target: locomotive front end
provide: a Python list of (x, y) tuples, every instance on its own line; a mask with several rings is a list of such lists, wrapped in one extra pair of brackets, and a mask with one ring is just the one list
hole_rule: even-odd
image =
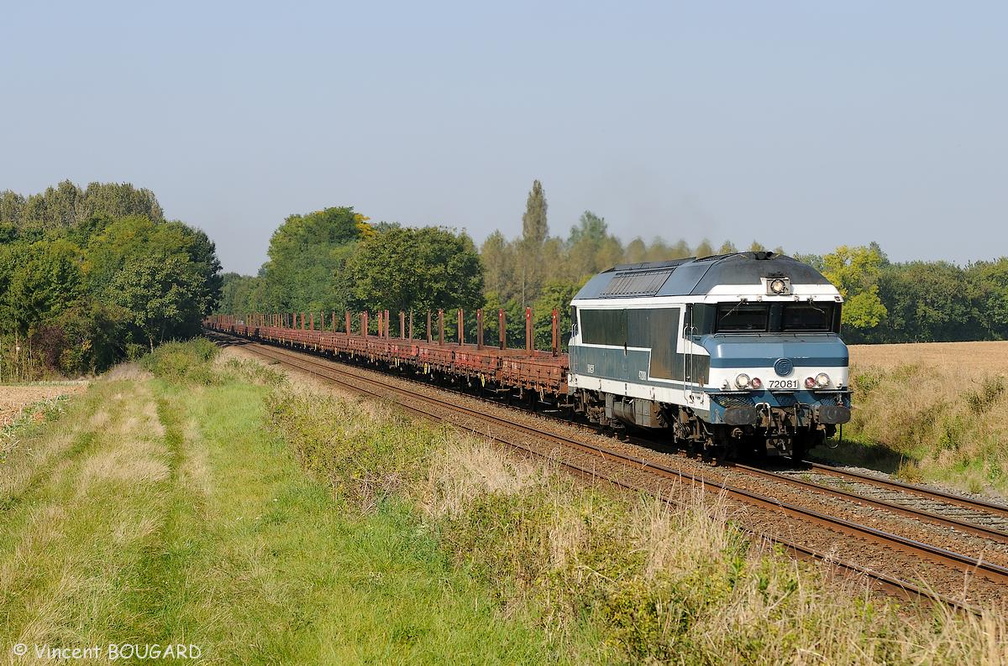
[(759, 276), (758, 290), (745, 289), (738, 285), (713, 287), (703, 304), (696, 305), (704, 332), (698, 341), (710, 355), (708, 423), (725, 427), (729, 439), (758, 453), (779, 452), (800, 459), (808, 449), (835, 435), (839, 426), (849, 421), (851, 406), (847, 348), (839, 336), (842, 299), (837, 289), (820, 277), (810, 279), (809, 269), (792, 276), (795, 266), (782, 265), (786, 272)]

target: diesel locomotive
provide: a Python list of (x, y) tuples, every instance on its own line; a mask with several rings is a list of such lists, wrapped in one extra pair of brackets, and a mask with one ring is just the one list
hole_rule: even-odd
[(578, 410), (600, 425), (624, 424), (651, 429), (667, 429), (678, 445), (716, 458), (731, 458), (743, 452), (783, 454), (799, 460), (809, 448), (836, 434), (837, 428), (850, 419), (851, 393), (848, 381), (848, 351), (839, 334), (843, 299), (837, 289), (814, 268), (792, 258), (770, 252), (746, 252), (695, 259), (618, 266), (593, 277), (571, 302), (573, 324), (569, 346), (568, 391)]

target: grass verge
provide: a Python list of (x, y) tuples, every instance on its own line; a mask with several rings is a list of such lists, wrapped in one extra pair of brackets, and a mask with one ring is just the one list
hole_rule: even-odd
[[(272, 378), (261, 370), (233, 364), (218, 368), (196, 359), (204, 368), (139, 380), (98, 382), (45, 431), (25, 439), (6, 456), (0, 488), (0, 645), (7, 655), (16, 643), (37, 647), (68, 648), (127, 644), (196, 645), (207, 663), (443, 663), (453, 661), (489, 663), (532, 663), (556, 661), (555, 652), (537, 628), (518, 613), (505, 617), (489, 592), (455, 569), (406, 505), (390, 500), (366, 515), (346, 513), (330, 487), (306, 475), (286, 444), (263, 428), (263, 404)], [(148, 367), (160, 373), (156, 358)]]
[(675, 509), (654, 498), (614, 496), (584, 487), (550, 469), (508, 458), (487, 443), (419, 423), (404, 429), (404, 418), (386, 407), (344, 400), (300, 388), (281, 388), (270, 396), (268, 410), (273, 429), (285, 438), (309, 473), (332, 488), (350, 510), (366, 515), (394, 498), (417, 508), (421, 522), (456, 564), (493, 590), (502, 609), (522, 609), (538, 618), (551, 643), (562, 647), (565, 657), (579, 663), (1002, 663), (1007, 657), (1005, 619), (993, 609), (982, 618), (964, 617), (942, 608), (903, 606), (875, 598), (853, 581), (843, 589), (767, 547), (750, 543), (728, 518), (725, 506), (696, 493)]
[(998, 495), (1008, 495), (1008, 379), (1001, 375), (943, 366), (932, 367), (910, 362), (886, 367), (872, 366), (852, 367), (853, 409), (851, 422), (843, 429), (844, 441), (836, 450), (818, 449), (814, 453), (833, 460), (879, 469), (911, 482), (936, 482), (973, 493), (985, 492)]

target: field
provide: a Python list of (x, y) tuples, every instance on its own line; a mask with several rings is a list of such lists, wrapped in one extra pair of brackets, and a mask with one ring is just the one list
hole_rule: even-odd
[(975, 377), (990, 374), (1008, 375), (1008, 341), (992, 342), (917, 343), (907, 344), (867, 345), (853, 345), (849, 347), (851, 364), (859, 368), (875, 367), (890, 370), (906, 365), (918, 365), (951, 373), (960, 372), (967, 373)]
[(82, 392), (87, 389), (87, 384), (83, 382), (76, 382), (72, 383), (27, 385), (0, 385), (0, 428), (7, 426), (20, 416), (25, 408), (35, 404)]
[(851, 423), (843, 429), (845, 442), (834, 450), (817, 449), (814, 455), (888, 471), (908, 481), (935, 483), (968, 492), (1002, 496), (1008, 493), (1008, 342), (971, 342), (851, 346), (850, 351), (854, 409)]

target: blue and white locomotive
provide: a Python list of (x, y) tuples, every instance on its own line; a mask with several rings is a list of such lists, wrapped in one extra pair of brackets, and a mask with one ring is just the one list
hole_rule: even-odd
[(676, 444), (715, 458), (732, 457), (741, 452), (780, 453), (799, 460), (809, 448), (836, 434), (837, 427), (850, 419), (850, 388), (848, 382), (848, 349), (839, 336), (842, 298), (837, 289), (813, 267), (789, 257), (768, 252), (747, 252), (696, 259), (618, 266), (592, 278), (572, 301), (573, 332), (569, 345), (569, 391), (578, 409), (602, 425), (624, 424), (669, 430)]

